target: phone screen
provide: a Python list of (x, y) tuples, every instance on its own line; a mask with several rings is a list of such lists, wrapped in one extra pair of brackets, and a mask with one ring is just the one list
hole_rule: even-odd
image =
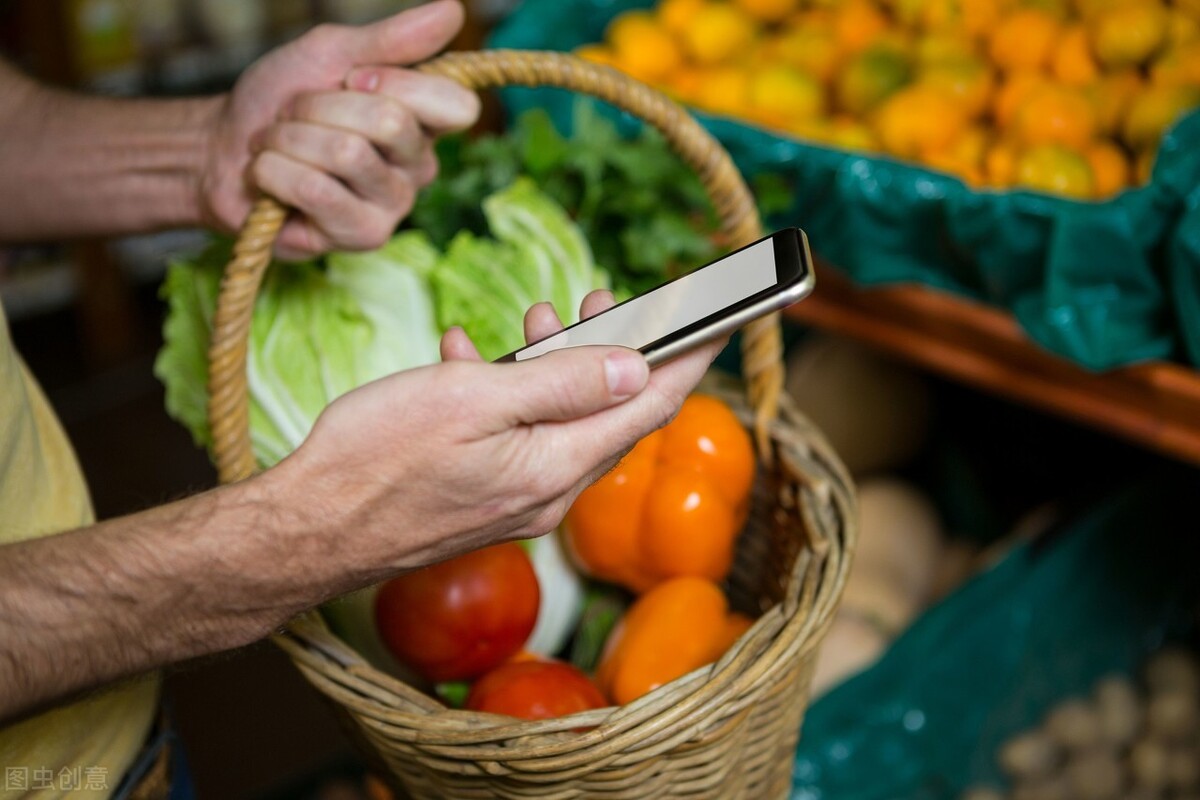
[(626, 302), (517, 351), (513, 356), (518, 362), (556, 350), (581, 345), (612, 344), (641, 349), (773, 287), (779, 282), (773, 238), (769, 237)]

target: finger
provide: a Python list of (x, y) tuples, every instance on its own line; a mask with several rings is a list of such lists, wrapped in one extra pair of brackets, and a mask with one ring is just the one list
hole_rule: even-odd
[(309, 234), (320, 233), (319, 237), (305, 241), (287, 240), (285, 245), (362, 250), (378, 248), (387, 242), (396, 221), (392, 214), (357, 196), (345, 185), (325, 172), (272, 150), (268, 150), (257, 157), (251, 167), (253, 182), (261, 189), (297, 211), (307, 219)]
[(461, 327), (455, 326), (446, 331), (440, 342), (440, 353), (443, 361), (482, 361), (482, 358), (472, 340)]
[(423, 129), (436, 135), (467, 129), (477, 121), (480, 111), (480, 100), (476, 93), (467, 89), (456, 81), (439, 76), (421, 74), (412, 70), (385, 66), (353, 68), (346, 78), (346, 88), (365, 93), (373, 93), (389, 97), (410, 109)]
[(524, 319), (524, 331), (526, 344), (530, 344), (558, 332), (563, 329), (563, 325), (552, 304), (548, 302), (542, 302), (534, 305), (526, 312)]
[(461, 29), (464, 18), (463, 6), (456, 0), (436, 0), (368, 25), (350, 29), (346, 39), (348, 56), (358, 65), (381, 64), (410, 64), (425, 60), (442, 50)]
[(581, 303), (580, 312), (580, 318), (585, 319), (601, 312), (615, 305), (615, 299), (613, 294), (610, 290), (604, 289), (599, 289), (591, 292), (586, 295)]
[(298, 261), (307, 260), (335, 249), (331, 240), (313, 224), (308, 217), (298, 214), (294, 214), (288, 217), (277, 238), (273, 249), (276, 257), (282, 261)]
[(646, 388), (650, 370), (641, 354), (625, 348), (588, 346), (563, 349), (536, 358), (499, 366), (495, 373), (498, 384), (491, 401), (499, 413), (497, 426), (491, 432), (497, 432), (522, 424), (576, 420), (627, 401)]
[[(604, 464), (671, 420), (689, 394), (693, 391), (724, 344), (724, 340), (709, 343), (654, 370), (645, 389), (629, 401), (589, 417), (586, 423), (562, 426), (570, 430), (559, 432), (556, 447), (567, 463), (588, 464)], [(598, 477), (603, 471), (592, 473)]]
[(379, 149), (388, 162), (399, 165), (418, 163), (429, 144), (429, 138), (423, 133), (414, 115), (404, 106), (391, 98), (382, 95), (347, 91), (305, 93), (296, 98), (289, 115), (290, 119), (341, 129), (366, 138)]
[(367, 139), (348, 131), (307, 122), (284, 121), (273, 125), (264, 135), (263, 146), (343, 180), (359, 197), (389, 206), (400, 206), (413, 194), (414, 188), (403, 173), (389, 165)]

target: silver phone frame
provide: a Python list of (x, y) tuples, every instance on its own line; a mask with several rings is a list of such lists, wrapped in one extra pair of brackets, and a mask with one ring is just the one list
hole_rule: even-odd
[(816, 280), (807, 236), (803, 230), (797, 229), (802, 250), (802, 263), (808, 268), (807, 273), (799, 282), (752, 305), (737, 311), (711, 325), (655, 348), (641, 351), (652, 369), (703, 344), (734, 332), (750, 322), (791, 305), (807, 297), (815, 287)]

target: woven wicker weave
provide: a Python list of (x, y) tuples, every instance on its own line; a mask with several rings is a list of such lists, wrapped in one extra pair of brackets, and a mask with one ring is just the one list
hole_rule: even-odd
[[(532, 722), (448, 709), (433, 698), (371, 667), (311, 614), (295, 621), (276, 639), (311, 682), (343, 711), (357, 740), (398, 789), (415, 798), (656, 798), (661, 797), (776, 798), (788, 795), (792, 761), (817, 650), (840, 599), (856, 537), (856, 506), (850, 479), (823, 439), (782, 396), (783, 370), (778, 317), (772, 316), (746, 327), (742, 342), (747, 395), (718, 388), (756, 434), (761, 463), (751, 519), (740, 539), (729, 591), (733, 606), (759, 617), (755, 624), (721, 660), (654, 691), (628, 706), (593, 711), (563, 719)], [(512, 85), (564, 87), (601, 98), (656, 126), (706, 186), (732, 248), (761, 237), (761, 226), (753, 200), (727, 153), (685, 112), (665, 96), (614, 71), (559, 54), (493, 51), (444, 56), (419, 67), (424, 72), (450, 77), (473, 89)], [(247, 337), (256, 294), (287, 210), (265, 197), (255, 205), (239, 237), (221, 287), (210, 354), (210, 415), (221, 481), (244, 479), (256, 469), (248, 431)]]

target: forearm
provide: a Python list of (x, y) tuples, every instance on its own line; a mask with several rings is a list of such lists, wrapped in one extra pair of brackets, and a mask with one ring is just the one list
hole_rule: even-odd
[(207, 158), (208, 133), (224, 99), (140, 100), (91, 97), (50, 89), (37, 84), (0, 62), (0, 242), (32, 241), (101, 234), (118, 234), (200, 224), (199, 180)]
[(302, 514), (261, 477), (148, 511), (70, 532), (0, 548), (0, 721), (24, 714), (69, 695), (172, 663), (249, 643), (271, 632), (308, 606), (353, 587), (357, 577), (337, 559), (337, 536), (331, 525)]

